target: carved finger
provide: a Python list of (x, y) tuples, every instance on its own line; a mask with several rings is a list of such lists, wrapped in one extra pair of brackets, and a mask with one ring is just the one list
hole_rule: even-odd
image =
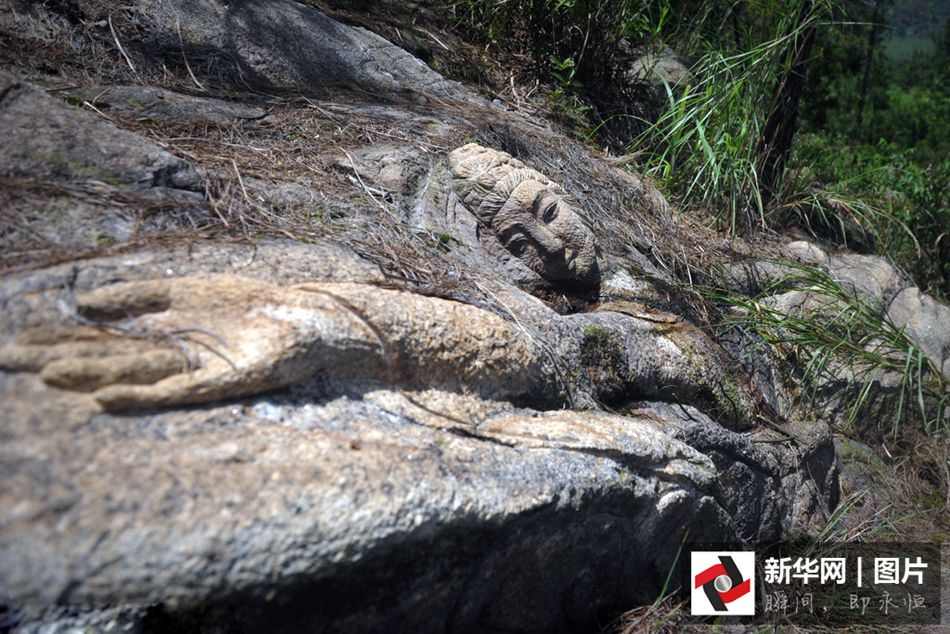
[(98, 341), (115, 337), (115, 334), (106, 329), (87, 326), (41, 326), (25, 330), (17, 339), (18, 343), (26, 345), (49, 345), (67, 342)]
[(46, 365), (61, 359), (79, 358), (84, 359), (117, 355), (125, 355), (139, 351), (145, 352), (150, 347), (144, 342), (114, 338), (107, 338), (102, 340), (69, 342), (56, 345), (13, 345), (0, 349), (0, 370), (37, 372), (43, 369)]
[(72, 358), (60, 359), (47, 365), (39, 375), (46, 384), (59, 388), (80, 391), (93, 391), (107, 385), (124, 384), (150, 384), (187, 370), (187, 360), (180, 351), (170, 350), (152, 350), (142, 354), (114, 356), (99, 358)]
[(100, 288), (77, 297), (78, 312), (84, 317), (95, 320), (108, 321), (124, 319), (148, 313), (160, 312), (168, 309), (171, 304), (170, 283), (165, 280), (152, 280), (148, 281), (120, 283)]
[(55, 348), (39, 346), (22, 346), (14, 345), (0, 349), (0, 370), (11, 372), (37, 372), (46, 364), (58, 357), (54, 354)]
[(113, 412), (163, 408), (178, 405), (201, 404), (242, 396), (267, 389), (267, 386), (258, 386), (238, 372), (222, 372), (203, 368), (195, 372), (187, 374), (179, 374), (165, 378), (151, 385), (111, 385), (97, 390), (94, 394), (95, 399), (105, 411)]

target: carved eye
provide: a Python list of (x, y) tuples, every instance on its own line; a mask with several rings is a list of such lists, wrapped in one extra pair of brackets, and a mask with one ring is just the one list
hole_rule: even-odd
[(541, 218), (543, 222), (547, 224), (551, 222), (557, 218), (558, 214), (558, 210), (557, 203), (555, 202), (546, 207), (543, 212)]
[(527, 241), (523, 239), (517, 239), (508, 244), (508, 248), (511, 253), (517, 257), (519, 257), (525, 253), (527, 246)]

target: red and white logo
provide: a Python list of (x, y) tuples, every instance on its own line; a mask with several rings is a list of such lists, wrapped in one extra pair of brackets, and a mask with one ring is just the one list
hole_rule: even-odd
[(691, 552), (691, 615), (713, 615), (746, 616), (755, 615), (755, 594), (754, 590), (755, 552)]

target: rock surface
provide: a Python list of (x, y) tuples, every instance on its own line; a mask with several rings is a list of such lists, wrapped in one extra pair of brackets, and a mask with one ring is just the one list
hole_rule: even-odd
[(890, 304), (887, 314), (894, 324), (905, 329), (907, 336), (912, 339), (927, 358), (948, 377), (950, 377), (950, 308), (937, 302), (932, 298), (924, 294), (916, 287), (902, 289)]
[[(120, 129), (98, 115), (60, 101), (0, 69), (0, 126), (5, 132), (0, 138), (0, 178), (6, 185), (0, 193), (0, 205), (15, 211), (1, 219), (2, 243), (9, 254), (51, 244), (73, 253), (96, 245), (127, 241), (143, 235), (184, 227), (194, 227), (204, 222), (208, 212), (197, 208), (202, 204), (204, 185), (192, 165), (135, 134)], [(139, 200), (138, 209), (130, 209), (129, 201)], [(158, 213), (142, 213), (150, 207)]]
[(138, 136), (116, 128), (90, 112), (84, 112), (60, 102), (6, 73), (0, 72), (0, 124), (6, 132), (0, 139), (0, 178), (43, 178), (62, 182), (95, 180), (109, 184), (130, 186), (138, 192), (153, 195), (167, 195), (201, 191), (201, 182), (195, 170), (183, 160), (164, 151)]
[[(813, 320), (834, 332), (848, 326), (858, 336), (866, 337), (868, 357), (889, 356), (898, 364), (904, 363), (905, 355), (923, 355), (921, 380), (934, 382), (938, 390), (944, 388), (950, 375), (950, 309), (913, 287), (909, 276), (882, 257), (845, 253), (829, 255), (817, 245), (798, 240), (783, 247), (784, 260), (755, 260), (723, 266), (719, 272), (720, 284), (756, 299), (754, 306), (769, 310), (776, 321), (786, 318)], [(856, 413), (850, 407), (857, 402), (864, 402), (862, 418), (868, 426), (870, 421), (893, 421), (908, 410), (903, 405), (907, 378), (893, 367), (868, 370), (867, 361), (856, 356), (849, 362), (834, 361), (819, 379), (817, 390), (822, 395), (824, 417), (851, 424)], [(950, 409), (941, 411), (938, 397), (928, 406), (938, 419), (950, 415)], [(864, 332), (876, 328), (879, 334)]]
[[(556, 133), (492, 107), (385, 40), (294, 1), (147, 0), (103, 28), (132, 51), (154, 41), (156, 58), (135, 57), (139, 78), (164, 77), (173, 57), (190, 59), (187, 73), (162, 89), (101, 76), (69, 90), (94, 106), (100, 94), (113, 121), (58, 101), (21, 81), (4, 78), (0, 118), (14, 132), (0, 140), (2, 177), (85, 186), (60, 192), (57, 205), (79, 205), (90, 228), (106, 233), (118, 209), (145, 219), (159, 214), (142, 200), (186, 201), (215, 222), (211, 232), (167, 233), (150, 245), (124, 238), (116, 252), (76, 253), (59, 263), (30, 260), (28, 244), (9, 243), (27, 264), (2, 273), (0, 299), (0, 613), (25, 631), (122, 628), (131, 631), (590, 631), (661, 591), (682, 540), (769, 542), (819, 531), (838, 504), (837, 459), (828, 424), (832, 420), (798, 408), (781, 354), (745, 332), (722, 335), (703, 300), (678, 283), (671, 262), (683, 245), (661, 239), (681, 223), (655, 187)], [(945, 308), (905, 288), (910, 282), (885, 262), (798, 244), (786, 259), (824, 267), (874, 302), (947, 368)], [(129, 198), (87, 201), (91, 174), (76, 162), (115, 176), (109, 191)], [(776, 280), (790, 269), (749, 251), (758, 280)], [(45, 231), (46, 216), (25, 215), (16, 230)], [(244, 75), (229, 84), (219, 68), (230, 60)], [(216, 98), (183, 96), (197, 82)], [(206, 137), (181, 136), (182, 126), (204, 127)], [(342, 90), (331, 100), (314, 96), (316, 88)], [(66, 223), (51, 234), (65, 243)]]
[[(9, 476), (10, 514), (4, 524), (4, 543), (34, 544), (34, 548), (2, 548), (5, 598), (17, 605), (166, 605), (164, 626), (228, 624), (250, 632), (266, 623), (282, 631), (304, 623), (328, 629), (370, 629), (384, 625), (459, 630), (513, 623), (539, 630), (589, 623), (599, 603), (624, 601), (658, 583), (676, 548), (644, 557), (648, 545), (679, 529), (684, 514), (701, 522), (712, 539), (732, 537), (709, 491), (715, 477), (705, 457), (637, 419), (557, 413), (539, 417), (497, 406), (468, 433), (455, 433), (457, 408), (441, 420), (449, 429), (439, 430), (385, 402), (403, 395), (380, 392), (301, 406), (264, 400), (248, 407), (220, 407), (187, 414), (159, 414), (134, 421), (100, 416), (65, 444), (63, 431), (48, 433), (38, 460), (25, 454), (39, 445), (5, 444), (3, 465), (19, 465)], [(36, 519), (51, 513), (69, 521), (37, 531)], [(618, 580), (647, 571), (652, 582), (625, 588)], [(28, 474), (35, 469), (52, 476), (43, 486)], [(609, 562), (598, 557), (605, 544), (617, 545)], [(382, 598), (397, 590), (404, 600), (394, 603)], [(63, 465), (57, 476), (48, 471), (50, 464)]]
[(305, 89), (309, 87), (350, 86), (381, 95), (410, 92), (442, 99), (469, 100), (475, 97), (460, 85), (444, 78), (427, 67), (423, 62), (379, 36), (362, 28), (345, 26), (329, 18), (316, 9), (293, 0), (278, 0), (262, 3), (251, 0), (149, 0), (138, 8), (143, 18), (154, 21), (156, 31), (168, 38), (181, 38), (190, 45), (214, 49), (236, 61), (249, 80), (261, 86)]
[[(790, 446), (765, 453), (696, 410), (685, 418), (662, 404), (623, 415), (518, 408), (510, 399), (564, 396), (543, 386), (544, 348), (488, 311), (439, 299), (339, 282), (282, 287), (245, 277), (196, 277), (196, 270), (216, 269), (285, 280), (328, 274), (305, 266), (282, 270), (247, 266), (246, 255), (206, 246), (179, 275), (164, 268), (161, 254), (141, 258), (136, 275), (153, 281), (118, 281), (132, 271), (111, 260), (89, 262), (75, 282), (78, 316), (109, 321), (109, 329), (63, 324), (61, 269), (7, 279), (4, 302), (9, 321), (4, 367), (45, 371), (3, 373), (5, 482), (0, 550), (3, 599), (30, 622), (48, 622), (52, 605), (83, 611), (106, 605), (125, 606), (119, 621), (143, 631), (214, 627), (293, 630), (303, 624), (320, 629), (374, 629), (384, 625), (430, 630), (503, 626), (529, 630), (584, 629), (613, 608), (646, 599), (659, 588), (686, 526), (697, 540), (774, 539), (824, 516), (833, 503), (834, 463), (828, 434), (804, 426)], [(158, 367), (149, 350), (169, 343), (140, 338), (146, 328), (152, 332), (193, 332), (197, 370), (146, 386), (97, 387), (128, 363), (128, 381), (153, 381), (140, 372)], [(608, 352), (586, 358), (593, 385), (603, 390), (606, 376), (638, 349), (614, 360)], [(603, 311), (597, 320), (599, 336), (630, 336), (632, 317)], [(561, 331), (590, 336), (590, 321), (562, 318)], [(413, 360), (405, 374), (382, 368), (387, 346), (395, 359)], [(102, 413), (115, 405), (169, 410), (122, 415)], [(174, 404), (226, 398), (231, 403), (197, 409), (174, 408)], [(350, 255), (352, 276), (373, 279), (373, 269)], [(323, 365), (324, 373), (293, 358), (295, 349)], [(78, 355), (118, 352), (106, 365)], [(738, 488), (717, 483), (717, 469), (727, 469)], [(79, 350), (92, 337), (123, 342)], [(262, 245), (279, 257), (300, 246)], [(646, 368), (630, 369), (632, 380), (650, 383)], [(289, 384), (291, 392), (257, 395), (260, 391)], [(305, 600), (333, 590), (331, 602)], [(179, 351), (169, 372), (183, 371)], [(83, 623), (106, 617), (94, 609)], [(382, 599), (398, 589), (401, 602)]]
[(675, 89), (681, 84), (691, 79), (690, 71), (684, 60), (669, 49), (664, 49), (657, 52), (649, 52), (642, 55), (634, 61), (628, 71), (628, 76), (631, 82), (646, 84), (660, 96), (665, 96), (667, 89)]
[(190, 95), (154, 87), (126, 85), (98, 86), (80, 88), (72, 93), (76, 96), (88, 101), (104, 112), (121, 112), (128, 113), (141, 120), (161, 119), (176, 123), (190, 123), (204, 121), (225, 124), (238, 120), (263, 118), (267, 114), (264, 109), (218, 99)]

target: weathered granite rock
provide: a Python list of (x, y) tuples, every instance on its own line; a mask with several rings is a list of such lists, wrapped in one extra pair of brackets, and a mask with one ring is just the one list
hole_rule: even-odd
[(199, 177), (190, 165), (138, 136), (118, 129), (97, 115), (65, 104), (6, 73), (0, 71), (0, 125), (5, 131), (0, 138), (0, 178), (46, 179), (59, 182), (98, 181), (107, 185), (132, 187), (137, 193), (157, 196), (195, 193), (202, 190)]
[(812, 243), (801, 240), (791, 242), (786, 245), (783, 250), (785, 255), (792, 261), (801, 264), (816, 266), (822, 266), (827, 264), (828, 257), (824, 250)]
[(894, 298), (901, 290), (911, 284), (910, 278), (887, 260), (881, 257), (852, 254), (842, 254), (829, 257), (828, 267), (832, 276), (845, 290), (859, 295), (875, 309), (883, 314)]
[(800, 267), (812, 267), (826, 271), (845, 293), (855, 294), (875, 310), (883, 314), (896, 294), (911, 284), (910, 278), (883, 257), (842, 253), (828, 256), (818, 246), (802, 241), (787, 244), (784, 251), (790, 262), (754, 260), (724, 266), (721, 275), (723, 283), (729, 288), (751, 296), (769, 292), (773, 294), (785, 288), (796, 286), (796, 281), (807, 277), (807, 272)]
[(298, 284), (318, 279), (330, 282), (344, 282), (382, 284), (385, 278), (376, 266), (341, 246), (325, 242), (306, 244), (285, 240), (260, 240), (253, 243), (208, 243), (169, 248), (144, 250), (126, 254), (120, 257), (92, 259), (80, 266), (69, 264), (48, 267), (28, 275), (3, 277), (0, 310), (5, 317), (0, 322), (0, 344), (10, 344), (17, 333), (33, 327), (74, 324), (68, 310), (64, 315), (59, 306), (72, 304), (68, 293), (84, 293), (121, 280), (126, 282), (214, 274), (249, 277), (272, 284)]
[(904, 328), (906, 335), (913, 341), (936, 368), (941, 370), (946, 377), (950, 378), (950, 308), (934, 300), (914, 286), (901, 291), (890, 304), (887, 314), (896, 326)]
[(101, 244), (114, 244), (153, 233), (207, 224), (207, 212), (202, 209), (204, 184), (190, 164), (139, 136), (119, 129), (94, 113), (67, 104), (0, 70), (0, 159), (0, 206), (16, 211), (0, 219), (0, 239), (9, 256), (52, 245), (64, 250), (80, 251)]
[[(371, 121), (395, 148), (363, 147), (365, 130), (307, 150), (275, 154), (298, 171), (286, 179), (233, 162), (244, 203), (264, 206), (267, 230), (282, 231), (280, 207), (344, 209), (340, 222), (316, 222), (295, 232), (304, 242), (264, 240), (251, 229), (223, 240), (198, 239), (3, 276), (0, 300), (0, 609), (26, 632), (69, 627), (142, 631), (591, 631), (632, 605), (656, 599), (682, 540), (776, 540), (821, 526), (837, 501), (836, 470), (827, 425), (815, 419), (786, 421), (763, 390), (688, 312), (674, 285), (632, 245), (617, 245), (603, 258), (597, 244), (612, 210), (601, 199), (595, 225), (584, 218), (586, 199), (571, 200), (555, 173), (544, 174), (502, 152), (459, 140), (486, 137), (444, 100), (470, 100), (472, 95), (376, 35), (338, 24), (306, 5), (289, 1), (145, 0), (115, 20), (119, 42), (190, 60), (199, 77), (234, 60), (248, 82), (264, 90), (350, 86), (379, 101), (394, 95), (427, 94), (430, 106), (365, 104), (347, 111), (307, 102), (328, 121)], [(146, 88), (114, 87), (104, 99), (157, 119), (222, 121), (245, 114), (243, 107)], [(185, 184), (148, 175), (135, 163), (158, 149), (129, 133), (113, 160), (126, 191), (172, 199)], [(358, 232), (373, 223), (407, 240), (381, 246), (428, 278), (394, 275)], [(659, 192), (627, 174), (633, 208), (668, 217), (670, 211)], [(116, 132), (109, 123), (40, 95), (44, 107), (101, 130), (97, 142)], [(19, 178), (75, 179), (38, 161), (23, 166)], [(457, 268), (458, 293), (427, 283), (436, 267)], [(321, 157), (340, 150), (352, 190)], [(43, 142), (73, 150), (67, 135), (47, 134)], [(438, 143), (415, 143), (428, 130), (437, 130)], [(436, 243), (429, 251), (398, 252), (425, 241)], [(103, 227), (109, 219), (90, 213), (90, 226)]]
[(352, 171), (359, 179), (400, 197), (412, 206), (426, 194), (425, 189), (426, 182), (432, 175), (431, 161), (427, 160), (423, 153), (412, 147), (382, 145), (356, 150), (343, 156), (333, 157), (333, 164), (344, 171)]
[(753, 385), (754, 393), (758, 393), (765, 402), (767, 409), (776, 413), (786, 420), (801, 420), (801, 413), (797, 411), (794, 395), (797, 386), (795, 380), (788, 375), (789, 364), (781, 358), (779, 351), (771, 345), (749, 325), (737, 324), (720, 333), (716, 340), (741, 367)]
[[(820, 384), (814, 386), (809, 398), (813, 403), (812, 416), (854, 424), (865, 430), (891, 426), (899, 415), (907, 416), (906, 397), (906, 378), (902, 373), (873, 364), (872, 359), (883, 355), (891, 357), (897, 368), (906, 362), (906, 351), (891, 346), (891, 336), (885, 335), (888, 341), (872, 336), (877, 320), (887, 320), (904, 332), (930, 362), (936, 371), (947, 376), (950, 368), (950, 309), (910, 286), (910, 278), (890, 262), (881, 257), (842, 253), (829, 255), (811, 243), (800, 241), (788, 244), (783, 250), (789, 262), (756, 261), (724, 266), (720, 278), (726, 286), (758, 298), (757, 305), (770, 310), (778, 317), (786, 315), (825, 324), (831, 329), (839, 329), (851, 323), (852, 336), (865, 337), (866, 348), (871, 354), (867, 360), (856, 354), (831, 356), (822, 363)], [(921, 398), (927, 410), (941, 417), (939, 395), (929, 394)], [(738, 357), (744, 356), (744, 345), (734, 340), (729, 349)], [(766, 381), (763, 393), (781, 395), (785, 390), (769, 391)], [(892, 325), (884, 323), (882, 332), (886, 333)], [(807, 267), (818, 268), (818, 276), (811, 272)], [(785, 412), (786, 408), (780, 405), (777, 410)]]
[(635, 304), (627, 302), (612, 302), (601, 306), (597, 312), (569, 315), (562, 319), (573, 327), (571, 332), (562, 334), (562, 348), (570, 341), (576, 347), (565, 355), (565, 367), (581, 369), (574, 386), (587, 386), (596, 401), (614, 407), (637, 401), (665, 401), (673, 403), (687, 403), (708, 414), (729, 429), (746, 430), (755, 425), (755, 415), (762, 403), (744, 372), (736, 369), (735, 363), (718, 344), (697, 328), (672, 315), (650, 312)]
[(626, 74), (630, 81), (637, 84), (645, 84), (661, 95), (665, 95), (666, 88), (673, 88), (691, 79), (691, 73), (684, 59), (668, 48), (655, 52), (649, 52), (642, 55), (633, 62)]
[(258, 119), (265, 117), (267, 112), (260, 108), (232, 101), (191, 95), (155, 87), (127, 85), (96, 85), (75, 90), (71, 93), (79, 98), (90, 101), (99, 109), (105, 112), (121, 112), (140, 119), (156, 119), (179, 123), (202, 121), (225, 124), (241, 120)]
[(686, 525), (694, 525), (692, 537), (727, 539), (734, 537), (726, 516), (710, 493), (716, 477), (709, 459), (655, 429), (647, 419), (553, 412), (543, 416), (506, 410), (479, 421), (472, 435), (430, 428), (416, 419), (367, 400), (346, 397), (304, 406), (272, 401), (127, 419), (98, 416), (77, 433), (49, 430), (3, 443), (5, 517), (0, 534), (1, 589), (6, 603), (21, 607), (59, 605), (79, 608), (118, 604), (141, 607), (140, 631), (219, 627), (250, 632), (267, 624), (270, 630), (363, 631), (385, 626), (418, 631), (460, 631), (503, 626), (528, 631), (587, 628), (608, 610), (659, 589)]
[[(826, 269), (832, 280), (839, 285), (844, 293), (853, 295), (873, 310), (888, 318), (899, 328), (904, 328), (906, 333), (938, 370), (948, 377), (950, 372), (950, 309), (914, 287), (908, 275), (883, 257), (842, 253), (829, 256), (819, 247), (803, 240), (785, 245), (785, 254), (794, 263)], [(802, 290), (793, 290), (777, 293), (784, 278), (793, 283), (801, 274), (796, 268), (785, 265), (781, 262), (754, 261), (724, 267), (722, 277), (727, 286), (754, 296), (769, 288), (776, 294), (763, 298), (763, 304), (782, 314), (804, 315), (820, 313), (833, 314), (841, 309), (841, 304), (836, 298)]]
[[(739, 434), (726, 429), (695, 408), (661, 403), (650, 403), (632, 411), (636, 415), (655, 416), (659, 426), (711, 458), (716, 466), (718, 477), (717, 498), (740, 523), (740, 531), (745, 539), (757, 542), (770, 539), (769, 535), (782, 531), (781, 526), (791, 524), (810, 527), (813, 531), (824, 528), (838, 499), (838, 467), (831, 435), (822, 426), (803, 421), (795, 422), (784, 428), (760, 429), (751, 434)], [(775, 495), (779, 490), (797, 492), (793, 496)]]
[[(834, 501), (833, 464), (809, 459), (823, 443), (807, 435), (763, 453), (692, 407), (684, 419), (675, 404), (647, 404), (625, 416), (544, 409), (537, 393), (563, 398), (557, 380), (531, 387), (533, 367), (552, 364), (571, 375), (571, 358), (584, 363), (576, 389), (608, 389), (617, 360), (584, 346), (592, 331), (630, 344), (621, 347), (630, 380), (648, 385), (648, 367), (658, 368), (657, 381), (681, 381), (682, 391), (653, 390), (661, 398), (702, 400), (699, 358), (719, 359), (702, 337), (646, 334), (665, 327), (612, 311), (560, 318), (537, 299), (495, 282), (490, 291), (512, 314), (508, 323), (480, 308), (368, 286), (379, 272), (335, 245), (205, 245), (192, 252), (141, 254), (86, 262), (74, 279), (80, 316), (192, 336), (198, 363), (224, 376), (235, 370), (207, 348), (214, 347), (237, 365), (303, 350), (318, 329), (330, 355), (310, 357), (327, 370), (322, 377), (290, 362), (290, 374), (267, 370), (258, 382), (231, 381), (222, 393), (187, 389), (203, 370), (173, 376), (174, 388), (122, 386), (122, 403), (163, 409), (122, 416), (101, 412), (102, 393), (52, 387), (58, 381), (116, 380), (123, 363), (94, 364), (98, 374), (69, 356), (78, 373), (1, 372), (0, 473), (8, 485), (0, 495), (0, 595), (27, 625), (112, 622), (144, 632), (181, 629), (370, 630), (385, 626), (426, 631), (504, 628), (526, 631), (585, 630), (620, 608), (649, 599), (661, 587), (686, 527), (692, 539), (776, 539), (820, 521)], [(71, 295), (60, 283), (69, 266), (6, 278), (0, 306), (13, 317), (4, 329), (7, 356), (59, 354), (56, 338), (69, 323), (57, 313)], [(121, 343), (134, 372), (145, 367), (159, 340)], [(418, 364), (403, 375), (383, 369), (382, 340), (390, 341), (391, 357)], [(716, 473), (742, 452), (742, 467), (731, 485), (718, 485)], [(703, 451), (675, 439), (702, 420)], [(172, 404), (230, 397), (230, 404), (185, 409)], [(92, 332), (88, 325), (73, 337), (116, 338), (121, 332)], [(537, 409), (519, 409), (509, 401), (527, 392)], [(238, 337), (243, 330), (280, 331), (277, 337)], [(364, 282), (291, 284), (308, 277)], [(648, 358), (666, 337), (669, 360)], [(260, 390), (290, 383), (291, 391), (261, 395)], [(480, 372), (493, 357), (507, 365)]]
[(16, 344), (0, 350), (0, 370), (37, 372), (49, 386), (89, 393), (108, 411), (204, 403), (282, 388), (316, 378), (344, 382), (370, 382), (478, 393), (487, 398), (545, 402), (555, 392), (552, 372), (520, 334), (493, 314), (459, 303), (362, 285), (315, 283), (282, 288), (241, 277), (206, 276), (114, 284), (76, 297), (79, 326), (56, 329), (41, 328), (25, 331)]
[(154, 21), (156, 30), (177, 41), (179, 35), (190, 45), (215, 49), (237, 61), (245, 75), (258, 85), (294, 88), (347, 86), (382, 95), (393, 93), (414, 93), (442, 99), (469, 100), (476, 98), (458, 83), (446, 79), (430, 69), (420, 60), (374, 33), (361, 28), (342, 25), (310, 6), (291, 0), (276, 0), (264, 3), (247, 0), (148, 0), (139, 7), (143, 19)]

